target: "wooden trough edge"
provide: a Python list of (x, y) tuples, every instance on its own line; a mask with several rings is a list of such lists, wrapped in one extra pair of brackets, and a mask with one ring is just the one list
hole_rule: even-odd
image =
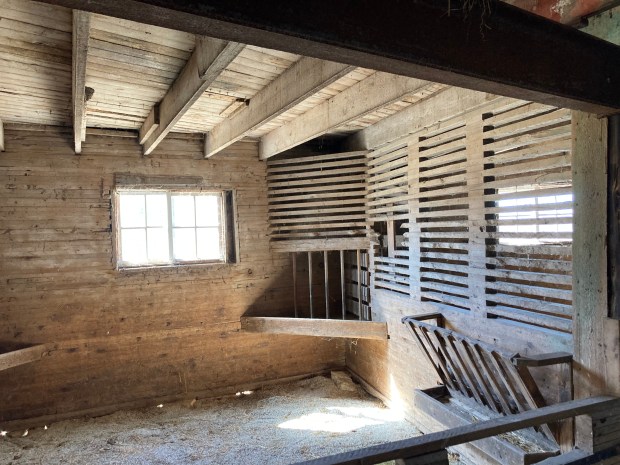
[(363, 339), (385, 340), (389, 339), (386, 322), (376, 322), (348, 320), (292, 318), (266, 317), (241, 317), (241, 330), (251, 332), (328, 337)]

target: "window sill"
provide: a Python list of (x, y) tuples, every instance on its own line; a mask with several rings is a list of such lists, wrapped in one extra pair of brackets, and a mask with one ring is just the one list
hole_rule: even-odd
[(172, 264), (135, 266), (117, 266), (114, 270), (121, 274), (130, 274), (143, 272), (156, 271), (190, 270), (206, 268), (225, 267), (229, 267), (237, 264), (223, 261), (214, 261), (212, 262), (192, 262)]

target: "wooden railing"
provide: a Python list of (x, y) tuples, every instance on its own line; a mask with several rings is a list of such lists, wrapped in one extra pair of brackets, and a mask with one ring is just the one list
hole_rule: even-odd
[(617, 456), (620, 452), (620, 399), (606, 396), (601, 396), (566, 402), (448, 430), (399, 441), (391, 442), (300, 463), (296, 465), (365, 465), (378, 464), (392, 460), (400, 460), (407, 465), (448, 465), (447, 448), (501, 434), (581, 416), (587, 415), (592, 425), (592, 441), (587, 450), (577, 450), (562, 456), (552, 458), (538, 463), (542, 465), (595, 464), (614, 464), (618, 462), (608, 458)]

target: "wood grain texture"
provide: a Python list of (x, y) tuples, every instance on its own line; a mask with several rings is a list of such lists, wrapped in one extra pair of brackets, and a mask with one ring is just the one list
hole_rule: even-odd
[(358, 321), (350, 321), (321, 319), (258, 317), (241, 317), (241, 329), (245, 331), (258, 333), (291, 334), (324, 337), (349, 338), (358, 339), (387, 340), (388, 336), (386, 323), (382, 322)]
[[(0, 373), (1, 421), (103, 408), (114, 410), (114, 406), (161, 397), (183, 398), (195, 392), (223, 392), (229, 386), (239, 387), (285, 377), (317, 372), (344, 364), (343, 343), (310, 337), (240, 333), (240, 316), (251, 311), (261, 315), (292, 316), (293, 304), (290, 257), (270, 252), (268, 239), (266, 168), (257, 158), (257, 143), (242, 142), (225, 149), (222, 160), (203, 160), (202, 137), (171, 134), (148, 159), (143, 158), (136, 137), (113, 137), (114, 131), (89, 133), (81, 158), (73, 155), (72, 129), (42, 128), (38, 131), (7, 130), (7, 150), (0, 160), (0, 277), (0, 340), (15, 343), (55, 343), (58, 347), (40, 363), (8, 369)], [(117, 272), (113, 266), (110, 199), (116, 173), (152, 179), (159, 176), (200, 177), (215, 188), (234, 189), (237, 203), (239, 246), (238, 264), (228, 265), (155, 268)]]

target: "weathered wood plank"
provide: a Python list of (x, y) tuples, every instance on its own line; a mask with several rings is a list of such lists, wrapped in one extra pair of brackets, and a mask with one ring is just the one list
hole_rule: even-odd
[[(195, 49), (182, 71), (159, 104), (159, 118), (156, 118), (156, 111), (155, 107), (151, 109), (152, 115), (148, 116), (140, 129), (141, 138), (150, 133), (144, 144), (144, 154), (148, 155), (155, 149), (174, 126), (211, 85), (221, 73), (239, 54), (243, 49), (245, 45), (234, 42), (228, 42), (207, 37), (197, 37)], [(159, 121), (157, 128), (152, 131), (151, 127)]]
[(36, 361), (41, 360), (45, 353), (51, 348), (51, 344), (40, 344), (8, 352), (0, 353), (0, 371)]
[(205, 146), (205, 158), (211, 157), (233, 143), (242, 138), (251, 131), (272, 120), (322, 89), (344, 76), (355, 68), (351, 66), (307, 57), (303, 57), (297, 62), (256, 94), (245, 108), (216, 126), (207, 134)]
[(86, 67), (90, 36), (90, 27), (91, 17), (90, 13), (78, 10), (73, 10), (73, 20), (72, 83), (73, 125), (75, 153), (80, 154), (82, 150), (82, 144), (85, 140), (86, 120)]
[(387, 329), (387, 325), (381, 322), (359, 321), (346, 321), (334, 319), (329, 320), (317, 319), (289, 318), (257, 317), (241, 317), (241, 329), (250, 332), (304, 335), (322, 337), (355, 338), (365, 339), (384, 340), (388, 339)]

